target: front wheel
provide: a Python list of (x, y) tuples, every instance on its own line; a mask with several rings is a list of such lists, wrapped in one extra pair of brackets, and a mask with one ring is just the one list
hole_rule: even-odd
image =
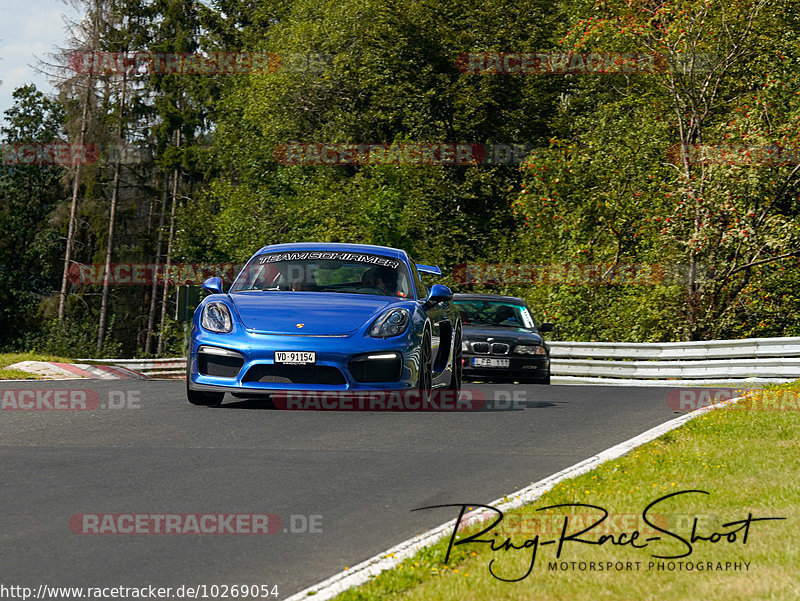
[(429, 332), (426, 330), (423, 337), (420, 349), (420, 361), (416, 388), (419, 390), (422, 400), (423, 407), (430, 401), (431, 397), (432, 381), (433, 377), (432, 373), (431, 348), (431, 338)]
[(215, 406), (220, 405), (224, 397), (224, 393), (207, 392), (191, 390), (189, 387), (189, 377), (187, 373), (186, 384), (186, 395), (189, 402), (194, 405)]
[(449, 389), (458, 391), (461, 389), (463, 380), (463, 363), (462, 340), (462, 331), (459, 323), (454, 339), (453, 360), (451, 379), (448, 387)]

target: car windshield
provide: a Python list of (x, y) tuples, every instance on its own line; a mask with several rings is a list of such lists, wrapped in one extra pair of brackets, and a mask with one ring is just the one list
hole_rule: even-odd
[(526, 306), (508, 302), (487, 300), (472, 300), (456, 300), (455, 305), (461, 316), (463, 324), (500, 326), (504, 327), (523, 328), (535, 330), (536, 325)]
[(254, 257), (238, 276), (231, 289), (231, 293), (259, 290), (264, 291), (305, 291), (378, 295), (406, 298), (411, 297), (408, 270), (403, 261), (379, 255), (334, 251), (265, 252)]

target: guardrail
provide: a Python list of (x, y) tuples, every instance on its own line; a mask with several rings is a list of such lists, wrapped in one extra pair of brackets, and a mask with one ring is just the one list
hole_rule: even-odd
[(184, 377), (186, 370), (186, 358), (160, 358), (156, 359), (80, 359), (75, 361), (83, 362), (87, 362), (121, 366), (141, 373), (151, 378), (160, 379), (166, 378), (168, 379)]
[(800, 357), (800, 337), (784, 337), (780, 338), (757, 338), (751, 339), (656, 343), (571, 342), (560, 341), (548, 342), (551, 349), (551, 357), (562, 359), (604, 359), (667, 360), (760, 358), (771, 357)]
[[(686, 384), (740, 381), (751, 379), (758, 381), (788, 381), (800, 378), (800, 337), (718, 340), (703, 342), (645, 343), (577, 342), (552, 341), (548, 343), (551, 350), (551, 375), (563, 383), (598, 383), (604, 380), (631, 380), (654, 383), (666, 380), (685, 381)], [(186, 358), (162, 359), (87, 359), (83, 361), (124, 366), (153, 378), (180, 378), (186, 373)]]
[(583, 383), (588, 379), (624, 379), (640, 381), (651, 380), (677, 380), (692, 383), (734, 382), (748, 380), (781, 382), (800, 378), (800, 337), (784, 337), (735, 340), (724, 340), (660, 343), (551, 342), (551, 373), (561, 381), (573, 381)]

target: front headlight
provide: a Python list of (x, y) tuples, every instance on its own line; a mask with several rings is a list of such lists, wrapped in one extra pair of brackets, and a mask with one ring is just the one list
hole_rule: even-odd
[(387, 338), (402, 334), (406, 329), (410, 321), (410, 315), (407, 309), (401, 308), (393, 308), (383, 313), (375, 322), (368, 332), (371, 337)]
[(201, 324), (203, 328), (212, 332), (221, 333), (229, 333), (232, 329), (232, 320), (230, 310), (224, 303), (214, 301), (209, 303), (204, 307), (201, 319)]
[(468, 341), (462, 341), (462, 351), (465, 352), (469, 352), (470, 350), (470, 345)]
[(535, 345), (519, 345), (514, 348), (514, 352), (518, 354), (539, 355), (545, 355), (546, 352), (543, 346)]

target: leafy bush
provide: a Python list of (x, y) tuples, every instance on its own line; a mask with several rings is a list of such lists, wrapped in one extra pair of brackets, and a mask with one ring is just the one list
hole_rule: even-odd
[(114, 317), (109, 320), (103, 351), (98, 353), (96, 346), (97, 340), (97, 324), (95, 318), (91, 316), (86, 315), (78, 317), (69, 317), (61, 321), (57, 319), (50, 319), (43, 321), (39, 330), (25, 335), (19, 342), (19, 346), (34, 353), (51, 354), (75, 358), (116, 358), (122, 356), (122, 344), (112, 339), (111, 334), (114, 328)]

